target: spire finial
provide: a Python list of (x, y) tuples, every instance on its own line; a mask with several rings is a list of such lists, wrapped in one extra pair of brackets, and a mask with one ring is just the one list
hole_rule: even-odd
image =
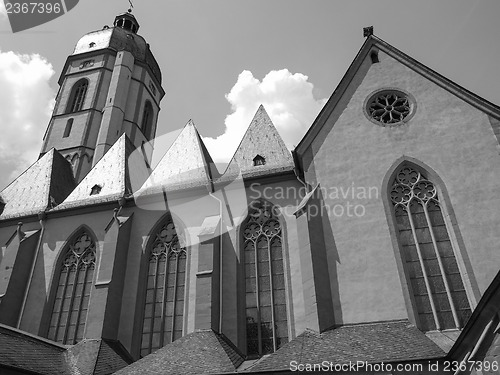
[(130, 5), (129, 10), (128, 8), (128, 13), (132, 13), (133, 8), (134, 8), (133, 4), (131, 0), (128, 0), (128, 1)]
[(373, 31), (374, 27), (372, 26), (368, 26), (370, 27), (364, 27), (363, 30), (363, 35), (364, 37), (368, 37), (372, 35), (373, 35)]

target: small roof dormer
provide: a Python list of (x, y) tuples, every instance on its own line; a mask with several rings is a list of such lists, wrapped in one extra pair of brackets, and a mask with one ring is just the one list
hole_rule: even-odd
[(124, 29), (130, 31), (135, 34), (138, 32), (140, 26), (134, 15), (130, 11), (126, 12), (125, 12), (116, 16), (114, 22), (114, 27), (119, 27)]

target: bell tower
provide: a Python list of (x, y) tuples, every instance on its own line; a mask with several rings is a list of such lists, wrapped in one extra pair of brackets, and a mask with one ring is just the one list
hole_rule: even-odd
[[(143, 37), (137, 34), (140, 26), (134, 15), (129, 11), (116, 16), (112, 27), (105, 26), (100, 30), (91, 32), (83, 36), (77, 43), (73, 53), (68, 57), (58, 82), (60, 86), (54, 110), (44, 137), (40, 157), (54, 147), (71, 162), (76, 182), (81, 181), (90, 170), (122, 134), (126, 133), (136, 147), (140, 147), (145, 143), (154, 139), (161, 100), (165, 93), (161, 85), (161, 72), (148, 44)], [(145, 148), (145, 152), (151, 157), (152, 148)]]

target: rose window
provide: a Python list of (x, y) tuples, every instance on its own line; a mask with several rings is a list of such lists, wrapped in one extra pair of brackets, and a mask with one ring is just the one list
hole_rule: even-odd
[(386, 90), (377, 93), (368, 100), (366, 111), (369, 118), (374, 121), (384, 124), (397, 124), (405, 121), (412, 112), (413, 106), (414, 108), (413, 102), (408, 95), (400, 91), (394, 90)]

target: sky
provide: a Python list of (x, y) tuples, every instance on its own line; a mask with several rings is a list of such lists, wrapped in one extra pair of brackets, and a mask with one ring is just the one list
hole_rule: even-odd
[[(500, 1), (492, 0), (253, 0), (135, 0), (133, 12), (141, 26), (139, 33), (146, 39), (162, 70), (163, 84), (166, 94), (161, 104), (157, 135), (167, 134), (181, 128), (192, 118), (215, 161), (227, 161), (234, 152), (259, 105), (263, 104), (288, 147), (292, 149), (301, 139), (337, 85), (363, 43), (362, 27), (373, 25), (375, 35), (445, 76), (495, 104), (500, 106), (500, 44), (497, 39), (500, 34)], [(50, 22), (22, 32), (12, 33), (2, 3), (0, 14), (0, 190), (37, 160), (58, 88), (57, 81), (66, 60), (80, 37), (87, 33), (113, 24), (114, 16), (128, 9), (128, 0), (80, 0), (77, 6), (66, 14)], [(158, 148), (153, 159), (158, 160), (166, 150)]]

